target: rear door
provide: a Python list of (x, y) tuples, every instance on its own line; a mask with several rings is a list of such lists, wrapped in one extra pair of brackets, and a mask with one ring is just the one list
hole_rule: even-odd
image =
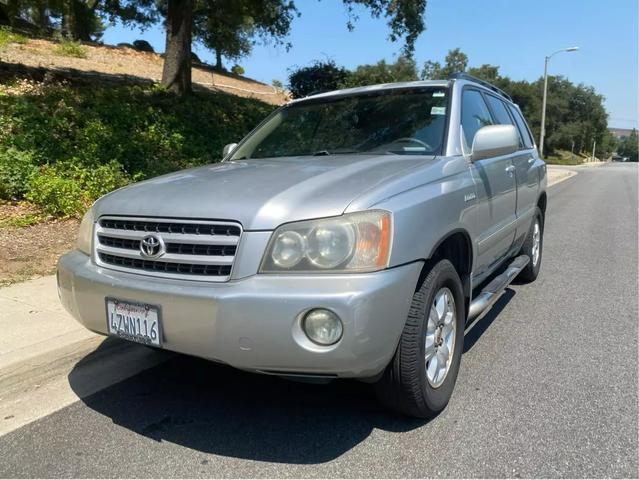
[(530, 226), (537, 202), (537, 198), (539, 194), (540, 169), (543, 164), (539, 158), (529, 129), (519, 109), (515, 106), (509, 104), (508, 107), (520, 134), (520, 148), (518, 154), (514, 159), (514, 164), (516, 168), (517, 186), (518, 190), (517, 215), (520, 220), (518, 227), (517, 238), (526, 235)]
[[(478, 205), (476, 219), (478, 252), (476, 275), (480, 275), (508, 252), (514, 241), (516, 225), (516, 187), (513, 163), (509, 154), (475, 161), (471, 165), (471, 170), (476, 180)], [(473, 87), (464, 87), (462, 95), (462, 126), (465, 151), (470, 152), (475, 134), (481, 127), (496, 123), (481, 92)]]

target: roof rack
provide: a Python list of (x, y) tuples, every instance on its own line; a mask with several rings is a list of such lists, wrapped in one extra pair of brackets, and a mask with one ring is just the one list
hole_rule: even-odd
[(471, 81), (479, 84), (503, 96), (512, 102), (513, 102), (512, 98), (507, 93), (495, 86), (488, 82), (468, 74), (463, 72), (458, 72), (450, 75), (447, 79), (461, 79)]

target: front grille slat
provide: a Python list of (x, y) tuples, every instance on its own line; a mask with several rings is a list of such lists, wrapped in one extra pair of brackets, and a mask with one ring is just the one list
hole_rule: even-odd
[[(97, 223), (95, 233), (95, 243), (96, 259), (100, 265), (114, 269), (162, 277), (222, 282), (229, 279), (242, 230), (240, 226), (231, 222), (220, 222), (102, 217)], [(151, 234), (155, 234), (162, 238), (165, 246), (165, 253), (157, 258), (150, 258), (143, 255), (140, 248), (142, 239)]]

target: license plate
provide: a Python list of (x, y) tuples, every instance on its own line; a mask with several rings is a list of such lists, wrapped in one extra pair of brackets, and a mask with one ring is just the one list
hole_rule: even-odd
[(146, 304), (126, 301), (110, 298), (106, 298), (106, 312), (108, 329), (108, 333), (132, 341), (149, 345), (157, 346), (161, 346), (162, 340), (159, 307)]

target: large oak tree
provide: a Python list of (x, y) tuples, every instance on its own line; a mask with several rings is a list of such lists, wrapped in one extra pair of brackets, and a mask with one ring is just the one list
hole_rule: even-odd
[[(166, 11), (166, 50), (167, 54), (163, 72), (162, 84), (176, 93), (182, 95), (191, 91), (190, 60), (194, 20), (197, 25), (200, 21), (198, 15), (204, 10), (214, 11), (224, 4), (225, 0), (168, 0)], [(348, 26), (351, 30), (357, 18), (356, 6), (366, 7), (375, 18), (387, 18), (390, 30), (389, 37), (392, 42), (404, 38), (404, 53), (408, 56), (412, 55), (416, 39), (425, 28), (424, 19), (426, 0), (342, 0), (350, 15)], [(234, 0), (239, 4), (246, 3), (249, 13), (253, 14), (262, 2), (277, 7), (273, 10), (274, 14), (261, 30), (266, 34), (280, 39), (288, 33), (291, 13), (296, 11), (293, 0), (266, 0), (262, 1)], [(214, 32), (210, 32), (209, 38), (214, 38)]]

